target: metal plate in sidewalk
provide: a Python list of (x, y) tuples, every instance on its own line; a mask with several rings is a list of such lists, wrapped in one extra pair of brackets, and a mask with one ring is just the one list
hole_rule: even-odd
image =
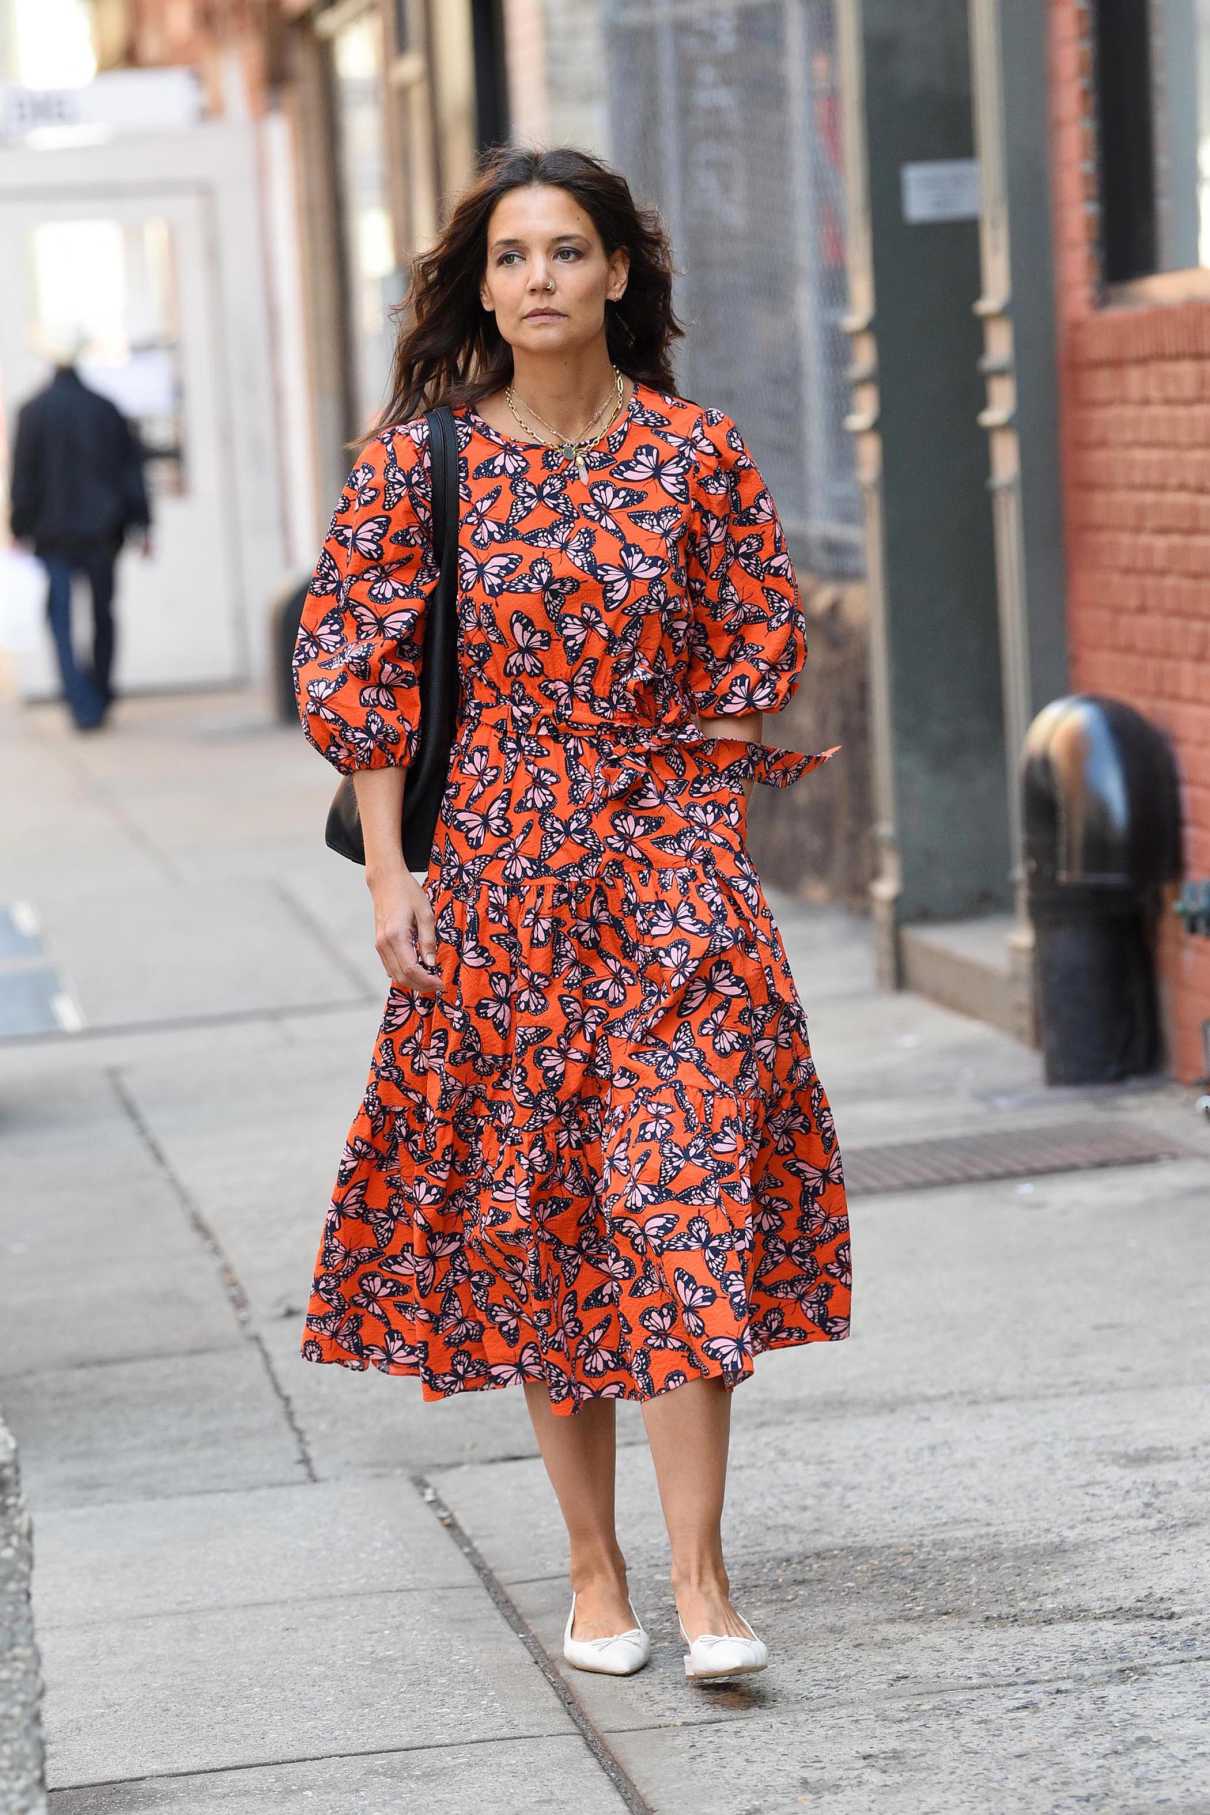
[(50, 1034), (78, 1033), (83, 1024), (78, 1008), (65, 990), (59, 972), (52, 966), (44, 964), (13, 969), (0, 966), (0, 1040)]
[(30, 903), (22, 901), (0, 905), (0, 1040), (79, 1032), (84, 1020), (56, 967), (48, 961), (43, 949), (37, 914)]
[(31, 904), (24, 902), (0, 904), (0, 960), (33, 958), (40, 953), (41, 947), (37, 918)]
[(1082, 1120), (856, 1148), (844, 1152), (844, 1170), (848, 1190), (857, 1195), (1007, 1179), (1189, 1157), (1199, 1151), (1191, 1144), (1184, 1147), (1141, 1125)]

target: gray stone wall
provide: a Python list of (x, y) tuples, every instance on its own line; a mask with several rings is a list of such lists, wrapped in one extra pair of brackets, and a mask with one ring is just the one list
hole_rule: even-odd
[(550, 145), (565, 144), (608, 158), (616, 156), (616, 148), (611, 147), (608, 112), (607, 63), (599, 0), (547, 0), (544, 8), (547, 99), (547, 134)]
[(873, 808), (869, 754), (868, 617), (865, 585), (861, 582), (839, 583), (817, 577), (800, 565), (797, 570), (807, 620), (808, 662), (794, 697), (782, 713), (764, 715), (763, 736), (771, 744), (814, 752), (840, 743), (842, 750), (829, 762), (785, 789), (758, 784), (749, 811), (748, 845), (763, 879), (809, 903), (832, 902), (863, 910), (874, 868), (871, 831)]
[(15, 1439), (0, 1419), (0, 1815), (42, 1815), (47, 1807), (44, 1783), (44, 1753), (40, 1720), (42, 1685), (40, 1662), (34, 1636), (30, 1594), (32, 1563), (32, 1526), (21, 1488)]

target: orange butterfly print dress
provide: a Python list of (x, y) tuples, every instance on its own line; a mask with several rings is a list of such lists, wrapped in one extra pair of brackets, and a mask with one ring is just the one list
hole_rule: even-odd
[[(425, 887), (435, 915), (442, 997), (392, 986), (320, 1242), (300, 1352), (309, 1360), (418, 1376), (425, 1399), (537, 1380), (568, 1415), (594, 1397), (646, 1399), (697, 1377), (740, 1383), (764, 1349), (847, 1336), (850, 1304), (848, 1223), (840, 1151), (781, 937), (746, 849), (746, 778), (785, 787), (829, 757), (701, 733), (694, 716), (780, 710), (791, 697), (806, 661), (804, 615), (780, 520), (733, 419), (640, 382), (617, 424), (588, 451), (585, 480), (555, 450), (502, 435), (466, 404), (454, 409), (460, 455), (459, 660), (462, 696), (447, 788)], [(418, 736), (418, 662), (426, 601), (435, 585), (428, 436), (422, 416), (372, 438), (350, 474), (311, 582), (294, 661), (305, 733), (339, 771), (409, 762)]]

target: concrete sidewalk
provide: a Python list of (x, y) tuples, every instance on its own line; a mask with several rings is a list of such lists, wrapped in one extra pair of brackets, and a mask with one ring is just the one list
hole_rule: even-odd
[(49, 708), (0, 719), (6, 807), (0, 896), (0, 985), (0, 1075), (2, 1305), (0, 1401), (17, 1436), (34, 1526), (34, 1594), (55, 1815), (158, 1811), (379, 1815), (418, 1803), (436, 1812), (649, 1809), (707, 1815), (1081, 1811), (1210, 1810), (1209, 1576), (1210, 1131), (1176, 1088), (1047, 1092), (1035, 1056), (978, 1023), (872, 988), (862, 926), (775, 898), (845, 1151), (987, 1131), (1058, 1129), (1077, 1119), (1179, 1157), (1075, 1172), (853, 1195), (854, 1333), (849, 1342), (766, 1356), (737, 1396), (727, 1534), (738, 1601), (771, 1645), (772, 1668), (745, 1688), (690, 1689), (683, 1677), (657, 1501), (637, 1409), (621, 1407), (620, 1505), (636, 1603), (658, 1644), (651, 1667), (621, 1683), (564, 1671), (557, 1647), (567, 1600), (560, 1526), (518, 1392), (424, 1405), (413, 1382), (306, 1364), (297, 1353), (301, 1313), (340, 1144), (360, 1095), (384, 994), (361, 877), (320, 844), (331, 772), (248, 696), (126, 703), (102, 737), (72, 738)]

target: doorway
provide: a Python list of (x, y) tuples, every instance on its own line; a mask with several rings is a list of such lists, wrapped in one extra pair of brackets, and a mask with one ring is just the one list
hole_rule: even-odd
[[(0, 235), (0, 264), (13, 275), (0, 301), (0, 366), (11, 423), (18, 403), (44, 382), (50, 368), (44, 349), (66, 334), (82, 340), (78, 369), (86, 384), (110, 397), (138, 429), (146, 455), (145, 470), (154, 526), (152, 558), (144, 561), (128, 543), (120, 562), (119, 686), (122, 690), (220, 683), (233, 679), (243, 667), (234, 558), (222, 461), (221, 383), (214, 382), (218, 338), (204, 248), (204, 203), (200, 196), (150, 192), (136, 197), (60, 196), (6, 207)], [(19, 682), (27, 696), (52, 692), (57, 684), (44, 638), (20, 651)]]
[[(119, 647), (116, 681), (120, 691), (230, 686), (259, 678), (267, 666), (267, 619), (287, 572), (281, 461), (290, 457), (276, 431), (274, 376), (278, 353), (270, 342), (256, 143), (250, 124), (207, 123), (170, 133), (117, 136), (101, 145), (6, 151), (0, 167), (0, 359), (0, 463), (11, 448), (17, 409), (49, 376), (52, 338), (76, 332), (84, 343), (79, 369), (86, 383), (110, 396), (141, 431), (154, 522), (151, 558), (129, 544), (118, 566)], [(58, 691), (54, 663), (39, 620), (6, 651), (22, 696), (35, 699)]]

